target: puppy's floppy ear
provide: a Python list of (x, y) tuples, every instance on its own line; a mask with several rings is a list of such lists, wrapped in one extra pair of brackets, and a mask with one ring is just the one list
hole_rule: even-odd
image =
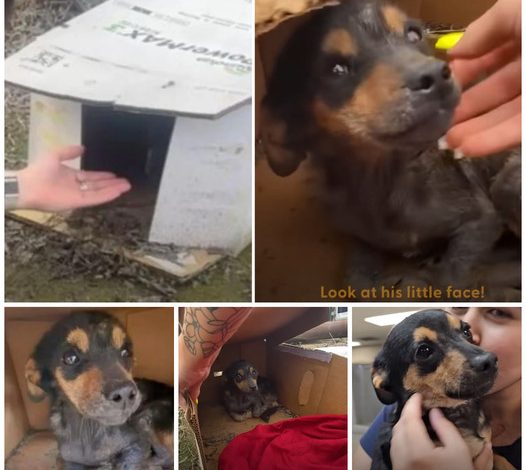
[(279, 176), (287, 176), (293, 173), (307, 156), (305, 152), (293, 149), (287, 142), (287, 125), (285, 121), (269, 110), (267, 106), (262, 105), (262, 140), (267, 159), (272, 170)]
[(392, 392), (391, 387), (389, 380), (387, 369), (385, 364), (380, 357), (377, 357), (374, 362), (371, 374), (372, 383), (378, 398), (383, 404), (391, 404), (396, 402), (396, 398), (394, 393)]
[(46, 397), (46, 392), (41, 388), (42, 374), (40, 369), (36, 361), (31, 356), (25, 366), (25, 377), (28, 390), (31, 400), (38, 402), (42, 401)]

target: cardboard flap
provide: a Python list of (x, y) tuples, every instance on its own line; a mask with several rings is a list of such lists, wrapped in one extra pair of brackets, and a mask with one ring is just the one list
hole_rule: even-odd
[(227, 2), (212, 2), (201, 0), (136, 0), (132, 3), (122, 0), (110, 0), (97, 7), (50, 31), (6, 60), (5, 73), (6, 81), (44, 94), (129, 109), (207, 117), (216, 117), (250, 100), (251, 93), (252, 50), (251, 31), (252, 9), (248, 0), (231, 0)]
[(309, 11), (329, 5), (335, 5), (340, 2), (337, 0), (256, 0), (256, 12), (255, 16), (256, 32), (256, 36), (272, 29), (283, 21), (290, 18), (301, 15)]

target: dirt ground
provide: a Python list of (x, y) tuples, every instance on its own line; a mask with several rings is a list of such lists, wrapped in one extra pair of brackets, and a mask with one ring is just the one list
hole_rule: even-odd
[[(134, 248), (143, 247), (147, 244), (134, 225), (131, 230), (122, 230), (122, 223), (129, 225), (129, 221), (119, 218), (101, 209), (92, 209), (88, 216), (81, 219), (84, 231), (90, 232), (90, 236), (75, 237), (58, 234), (50, 230), (26, 224), (6, 216), (5, 245), (6, 252), (5, 283), (6, 300), (19, 302), (34, 301), (251, 301), (252, 248), (248, 246), (237, 258), (228, 257), (189, 282), (182, 283), (169, 276), (125, 259), (119, 247)], [(18, 0), (6, 34), (6, 57), (15, 52), (52, 27), (77, 15), (88, 8), (102, 2), (102, 0)], [(7, 84), (5, 98), (5, 169), (18, 169), (24, 167), (26, 162), (29, 115), (29, 94)], [(114, 229), (109, 238), (100, 234), (100, 224), (106, 227), (110, 224)], [(165, 247), (169, 252), (172, 247)], [(121, 233), (120, 240), (116, 234)]]

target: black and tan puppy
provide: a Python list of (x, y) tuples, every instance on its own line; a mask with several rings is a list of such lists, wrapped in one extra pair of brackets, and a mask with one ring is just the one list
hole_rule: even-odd
[(373, 365), (372, 374), (372, 382), (379, 400), (385, 404), (397, 403), (391, 419), (381, 430), (371, 469), (384, 470), (392, 468), (390, 456), (390, 444), (392, 429), (400, 417), (404, 405), (412, 394), (419, 393), (423, 395), (424, 421), (432, 438), (437, 439), (429, 423), (428, 412), (431, 408), (440, 408), (446, 417), (456, 425), (467, 444), (474, 458), (483, 450), (484, 443), (491, 441), (491, 430), (481, 409), (479, 399), (491, 389), (497, 374), (497, 357), (473, 344), (469, 325), (456, 317), (441, 310), (425, 310), (411, 315), (393, 328)]
[(270, 380), (264, 377), (260, 376), (254, 366), (245, 360), (240, 360), (230, 365), (227, 370), (223, 373), (224, 380), (223, 399), (224, 406), (231, 417), (236, 421), (243, 421), (249, 418), (260, 418), (267, 422), (272, 414), (278, 408), (276, 389)]
[(173, 468), (173, 388), (157, 382), (142, 379), (134, 380), (131, 372), (134, 359), (132, 343), (123, 326), (112, 316), (103, 312), (88, 311), (73, 313), (55, 324), (41, 339), (26, 365), (25, 372), (30, 397), (37, 402), (49, 395), (51, 402), (50, 423), (58, 441), (58, 448), (66, 470), (79, 470), (92, 467), (111, 464), (115, 469), (144, 469), (151, 465), (158, 465), (163, 468)]
[[(505, 179), (520, 179), (519, 156), (500, 155), (482, 159), (455, 160), (450, 152), (437, 151), (437, 139), (447, 131), (461, 93), (447, 64), (428, 55), (422, 25), (392, 5), (372, 0), (343, 0), (339, 6), (327, 7), (312, 13), (310, 19), (298, 29), (284, 48), (275, 65), (263, 103), (263, 141), (270, 166), (280, 176), (290, 175), (308, 157), (323, 182), (321, 191), (337, 227), (372, 248), (390, 256), (415, 259), (415, 266), (424, 264), (422, 278), (437, 286), (452, 284), (460, 287), (468, 283), (469, 273), (487, 258), (508, 224), (516, 229), (520, 215), (520, 184), (502, 184)], [(511, 157), (515, 164), (507, 164), (514, 174), (498, 179), (499, 172)]]

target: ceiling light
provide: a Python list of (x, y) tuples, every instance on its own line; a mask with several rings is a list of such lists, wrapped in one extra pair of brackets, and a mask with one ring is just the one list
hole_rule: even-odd
[(398, 313), (381, 315), (369, 317), (365, 318), (364, 320), (369, 323), (379, 326), (389, 326), (397, 324), (412, 314), (418, 311), (408, 311), (406, 312), (402, 312)]

